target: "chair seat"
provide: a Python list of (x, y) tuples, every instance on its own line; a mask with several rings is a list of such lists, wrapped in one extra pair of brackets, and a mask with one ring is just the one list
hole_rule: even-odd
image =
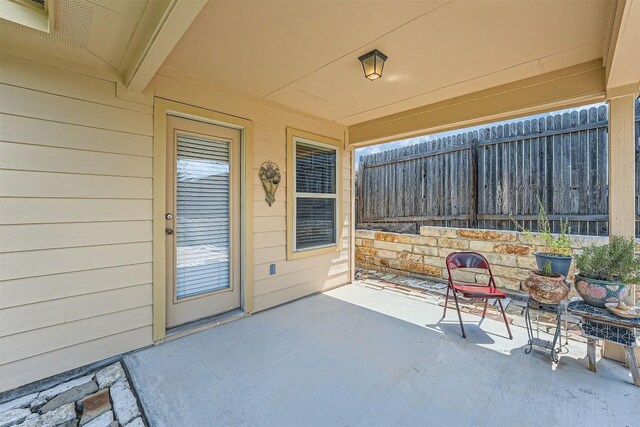
[(455, 291), (462, 293), (465, 297), (472, 298), (506, 298), (506, 293), (495, 288), (487, 286), (480, 286), (470, 285), (454, 284), (453, 287)]

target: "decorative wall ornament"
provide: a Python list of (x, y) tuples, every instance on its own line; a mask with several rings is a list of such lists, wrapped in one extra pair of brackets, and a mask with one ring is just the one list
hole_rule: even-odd
[(266, 195), (265, 200), (270, 207), (275, 200), (275, 194), (281, 180), (281, 176), (279, 168), (277, 164), (270, 161), (262, 163), (259, 173), (259, 177), (263, 185)]

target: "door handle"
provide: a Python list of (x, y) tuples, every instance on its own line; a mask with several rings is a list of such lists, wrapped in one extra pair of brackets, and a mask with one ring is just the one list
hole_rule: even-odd
[(172, 235), (174, 231), (172, 228), (166, 228), (165, 231), (166, 235)]

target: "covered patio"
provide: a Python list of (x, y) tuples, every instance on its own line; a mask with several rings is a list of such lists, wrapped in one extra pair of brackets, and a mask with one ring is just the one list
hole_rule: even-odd
[[(597, 103), (608, 104), (606, 173), (596, 179), (608, 192), (608, 235), (635, 236), (640, 213), (635, 196), (638, 184), (634, 106), (640, 90), (640, 0), (528, 1), (426, 1), (0, 0), (0, 403), (13, 418), (7, 425), (39, 425), (56, 410), (65, 408), (71, 426), (86, 414), (76, 404), (89, 395), (124, 392), (135, 409), (136, 403), (123, 369), (112, 383), (97, 380), (101, 371), (124, 361), (143, 410), (132, 418), (104, 411), (122, 427), (138, 426), (293, 425), (637, 425), (640, 418), (639, 391), (631, 384), (629, 371), (611, 360), (599, 360), (597, 375), (588, 371), (584, 344), (574, 342), (556, 365), (542, 354), (525, 355), (526, 330), (514, 326), (512, 341), (506, 337), (503, 324), (464, 313), (468, 327), (465, 341), (453, 316), (441, 322), (442, 306), (366, 287), (356, 279), (356, 148)], [(376, 52), (388, 60), (378, 74), (368, 73), (365, 59)], [(433, 253), (440, 255), (450, 238), (430, 238)], [(426, 251), (411, 265), (424, 273)], [(49, 411), (69, 391), (81, 394)], [(399, 243), (404, 257), (419, 244)], [(60, 392), (83, 375), (88, 382)], [(388, 256), (400, 258), (383, 241)]]
[(331, 291), (301, 299), (252, 316), (129, 355), (124, 359), (151, 425), (209, 425), (213, 420), (220, 425), (300, 425), (315, 426), (348, 425), (352, 426), (407, 425), (634, 425), (640, 416), (637, 391), (630, 381), (630, 373), (617, 363), (603, 359), (598, 362), (598, 375), (587, 370), (585, 346), (574, 341), (556, 366), (542, 353), (525, 354), (526, 330), (515, 326), (513, 342), (506, 338), (503, 324), (486, 318), (478, 327), (479, 317), (465, 314), (469, 337), (462, 339), (456, 319), (441, 321), (442, 307), (394, 293), (384, 292), (357, 282)]

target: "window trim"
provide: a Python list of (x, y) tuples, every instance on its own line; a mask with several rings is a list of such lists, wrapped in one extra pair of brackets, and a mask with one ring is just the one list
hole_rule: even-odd
[[(341, 169), (342, 141), (293, 128), (287, 128), (287, 244), (287, 260), (304, 258), (323, 254), (336, 252), (341, 250), (341, 231), (342, 231), (340, 214), (341, 194)], [(297, 250), (296, 245), (296, 206), (297, 198), (306, 196), (316, 198), (330, 198), (335, 200), (335, 243), (311, 248)], [(336, 178), (335, 194), (311, 193), (297, 193), (295, 189), (296, 167), (296, 145), (297, 141), (325, 148), (335, 149), (336, 153)]]

